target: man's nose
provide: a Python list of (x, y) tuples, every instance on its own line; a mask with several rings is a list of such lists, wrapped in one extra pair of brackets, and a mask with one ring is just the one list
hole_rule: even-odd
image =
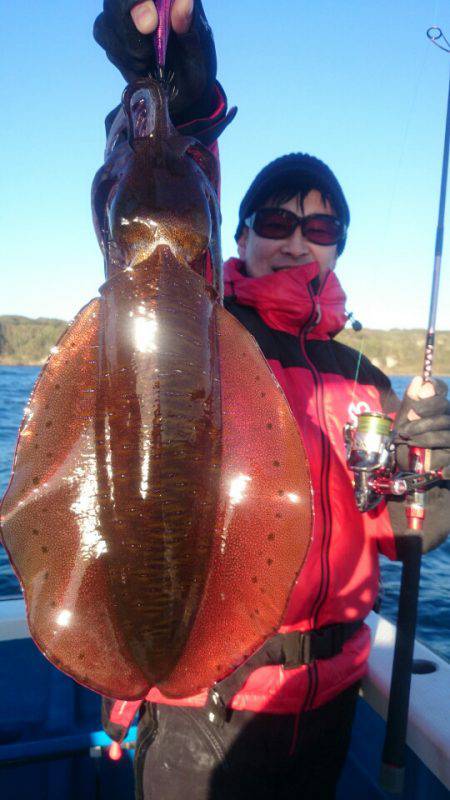
[(298, 225), (293, 232), (290, 237), (287, 238), (283, 244), (283, 254), (290, 255), (293, 257), (299, 257), (308, 253), (309, 253), (309, 248), (307, 240), (303, 236), (300, 225)]

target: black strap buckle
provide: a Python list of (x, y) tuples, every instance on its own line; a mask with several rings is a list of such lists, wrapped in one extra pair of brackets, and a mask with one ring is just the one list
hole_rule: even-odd
[(283, 666), (285, 670), (294, 669), (301, 665), (310, 665), (314, 659), (312, 654), (311, 643), (311, 632), (301, 633), (297, 631), (292, 632), (284, 635), (282, 643), (284, 656), (284, 661)]
[(299, 659), (302, 664), (309, 665), (315, 660), (312, 650), (312, 636), (311, 632), (306, 632), (308, 633), (301, 634), (299, 638), (299, 649), (298, 647)]
[(344, 644), (358, 629), (362, 625), (362, 621), (357, 621), (350, 623), (342, 623), (334, 624), (318, 629), (303, 633), (296, 631), (283, 635), (282, 646), (284, 657), (284, 670), (297, 668), (302, 665), (309, 665), (316, 660), (324, 660), (339, 654), (342, 650)]

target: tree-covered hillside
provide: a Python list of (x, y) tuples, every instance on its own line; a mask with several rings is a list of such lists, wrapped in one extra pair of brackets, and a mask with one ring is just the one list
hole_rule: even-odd
[[(388, 330), (364, 329), (360, 332), (355, 332), (351, 329), (346, 329), (337, 336), (338, 340), (358, 350), (362, 347), (362, 352), (377, 366), (388, 374), (407, 375), (422, 374), (425, 339), (425, 331), (418, 329), (408, 330), (394, 329)], [(436, 348), (433, 369), (434, 374), (450, 375), (450, 331), (441, 331), (436, 334)]]
[(67, 322), (61, 320), (44, 318), (32, 319), (20, 316), (0, 316), (0, 365), (39, 365), (45, 361), (51, 348), (67, 327)]
[[(363, 353), (387, 374), (420, 374), (422, 367), (425, 333), (421, 330), (404, 330), (394, 329), (389, 331), (364, 329), (358, 334), (349, 328), (339, 334), (338, 340), (358, 350), (362, 347)], [(31, 319), (19, 316), (0, 316), (0, 365), (41, 364), (45, 361), (51, 348), (56, 342), (67, 326), (67, 322), (56, 319)], [(450, 375), (450, 330), (437, 333), (435, 368), (435, 374)]]

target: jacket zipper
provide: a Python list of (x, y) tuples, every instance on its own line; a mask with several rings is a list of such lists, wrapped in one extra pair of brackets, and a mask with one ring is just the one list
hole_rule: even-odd
[[(326, 424), (323, 409), (323, 378), (309, 357), (306, 350), (306, 337), (317, 306), (311, 284), (308, 288), (312, 303), (312, 310), (311, 315), (300, 336), (300, 345), (302, 353), (313, 377), (315, 392), (315, 399), (316, 411), (319, 424), (321, 451), (321, 468), (320, 483), (321, 495), (320, 499), (323, 516), (324, 531), (322, 540), (320, 561), (321, 567), (321, 579), (318, 593), (311, 607), (310, 625), (313, 630), (316, 626), (318, 615), (327, 596), (329, 583), (329, 553), (331, 538), (331, 508), (327, 489), (330, 464), (330, 447), (329, 440), (326, 434)], [(317, 663), (313, 662), (310, 675), (309, 688), (302, 711), (306, 710), (311, 707), (317, 691), (318, 679)], [(316, 297), (320, 297), (320, 293), (324, 286), (324, 282)]]

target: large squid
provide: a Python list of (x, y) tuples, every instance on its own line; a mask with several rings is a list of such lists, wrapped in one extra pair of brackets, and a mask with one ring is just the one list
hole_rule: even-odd
[(41, 651), (57, 666), (83, 684), (106, 695), (127, 699), (141, 698), (155, 684), (168, 696), (187, 696), (223, 678), (277, 629), (308, 549), (311, 529), (311, 493), (308, 467), (300, 436), (285, 398), (251, 335), (222, 307), (221, 266), (215, 160), (196, 140), (182, 136), (171, 126), (165, 82), (148, 77), (127, 88), (122, 103), (128, 138), (114, 146), (94, 180), (92, 195), (95, 227), (105, 258), (106, 279), (98, 297), (83, 308), (50, 355), (33, 392), (20, 432), (11, 481), (1, 508), (1, 535), (25, 594), (30, 630)]

